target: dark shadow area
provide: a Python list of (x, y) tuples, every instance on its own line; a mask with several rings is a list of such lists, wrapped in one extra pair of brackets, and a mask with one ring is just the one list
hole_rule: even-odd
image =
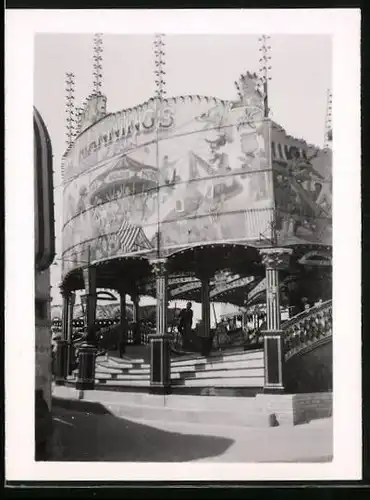
[(48, 460), (50, 456), (50, 446), (52, 438), (53, 428), (52, 419), (52, 415), (45, 400), (42, 389), (36, 389), (35, 392), (35, 460)]
[(332, 339), (328, 338), (313, 344), (306, 349), (295, 355), (286, 362), (285, 369), (285, 382), (286, 392), (292, 394), (299, 393), (322, 392), (331, 392), (333, 388), (332, 379), (332, 369), (333, 365), (332, 352)]
[(221, 437), (183, 434), (160, 430), (150, 426), (115, 417), (100, 404), (81, 401), (67, 401), (54, 400), (53, 413), (54, 432), (56, 437), (53, 456), (48, 460), (53, 461), (119, 461), (142, 462), (183, 462), (222, 455), (235, 441)]
[(63, 409), (68, 410), (77, 411), (101, 415), (107, 414), (111, 416), (111, 412), (100, 403), (92, 402), (81, 400), (77, 400), (60, 398), (53, 396), (52, 400), (52, 404), (53, 410), (59, 411)]

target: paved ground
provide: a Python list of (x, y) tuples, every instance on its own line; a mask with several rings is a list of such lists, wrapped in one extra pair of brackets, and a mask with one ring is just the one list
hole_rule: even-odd
[(293, 427), (281, 427), (262, 429), (213, 426), (208, 427), (197, 424), (166, 423), (128, 420), (108, 414), (96, 414), (57, 407), (53, 409), (56, 432), (56, 442), (53, 460), (64, 461), (119, 461), (142, 462), (315, 462), (330, 462), (332, 451), (332, 419), (315, 420), (309, 424)]

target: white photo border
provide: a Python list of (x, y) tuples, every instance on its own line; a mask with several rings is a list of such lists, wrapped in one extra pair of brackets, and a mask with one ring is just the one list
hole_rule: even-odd
[[(361, 479), (362, 456), (361, 401), (361, 220), (360, 87), (360, 9), (234, 10), (6, 10), (6, 199), (6, 303), (5, 307), (6, 481), (111, 481), (116, 480), (145, 481), (213, 481), (340, 480)], [(88, 33), (142, 33), (261, 34), (331, 34), (333, 38), (333, 138), (334, 161), (333, 170), (334, 210), (333, 242), (334, 368), (334, 459), (331, 463), (210, 464), (140, 463), (87, 462), (86, 463), (34, 462), (34, 381), (35, 377), (34, 326), (34, 286), (33, 131), (32, 127), (34, 35), (41, 32)]]

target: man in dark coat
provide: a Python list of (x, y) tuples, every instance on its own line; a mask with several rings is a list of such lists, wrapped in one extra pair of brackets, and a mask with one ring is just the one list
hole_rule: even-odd
[(179, 316), (179, 325), (178, 329), (182, 336), (183, 340), (183, 346), (185, 349), (189, 341), (192, 327), (193, 319), (193, 313), (192, 306), (191, 302), (188, 302), (186, 308), (181, 310)]

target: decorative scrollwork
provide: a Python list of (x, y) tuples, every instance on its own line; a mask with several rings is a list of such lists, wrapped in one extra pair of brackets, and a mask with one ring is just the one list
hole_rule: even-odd
[(158, 259), (151, 261), (151, 262), (153, 273), (156, 277), (162, 277), (166, 275), (167, 269), (167, 259)]
[(284, 333), (284, 349), (286, 358), (292, 357), (291, 356), (312, 343), (328, 337), (332, 335), (332, 300), (311, 308), (301, 313), (287, 322), (282, 326)]
[(290, 256), (292, 253), (292, 249), (284, 248), (268, 248), (259, 250), (262, 257), (262, 261), (264, 265), (268, 268), (273, 269), (283, 269), (289, 266), (289, 262)]

